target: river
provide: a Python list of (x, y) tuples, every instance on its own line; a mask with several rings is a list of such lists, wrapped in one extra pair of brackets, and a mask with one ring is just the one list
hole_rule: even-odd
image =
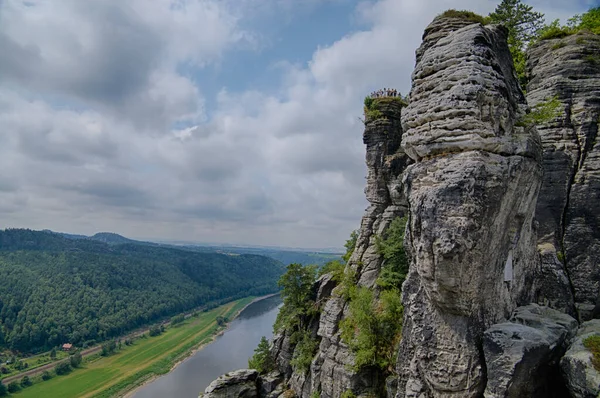
[(246, 307), (230, 325), (223, 335), (218, 337), (211, 343), (187, 359), (169, 373), (156, 379), (138, 390), (131, 398), (197, 398), (199, 393), (204, 391), (210, 382), (225, 373), (242, 368), (247, 368), (247, 362), (260, 340), (261, 336), (271, 337), (273, 324), (277, 315), (281, 301), (280, 296), (274, 296), (253, 303)]

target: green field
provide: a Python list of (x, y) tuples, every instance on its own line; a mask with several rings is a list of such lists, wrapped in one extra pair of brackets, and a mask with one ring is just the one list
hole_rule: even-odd
[(216, 322), (216, 317), (220, 315), (231, 319), (254, 298), (250, 297), (229, 303), (205, 313), (201, 313), (199, 317), (187, 319), (183, 324), (168, 328), (164, 333), (159, 336), (136, 340), (132, 346), (123, 346), (122, 350), (108, 357), (100, 357), (93, 361), (84, 363), (84, 366), (65, 376), (57, 376), (50, 380), (38, 383), (12, 395), (19, 398), (58, 398), (111, 397), (137, 386), (152, 376), (167, 373), (177, 361), (186, 356), (189, 351), (208, 340), (220, 329)]
[(67, 358), (69, 354), (61, 350), (57, 350), (55, 359), (50, 358), (50, 351), (28, 357), (20, 357), (16, 359), (28, 364), (28, 367), (21, 370), (15, 369), (12, 365), (7, 366), (9, 373), (0, 375), (0, 380), (16, 375), (25, 371), (29, 371), (52, 362), (53, 362)]

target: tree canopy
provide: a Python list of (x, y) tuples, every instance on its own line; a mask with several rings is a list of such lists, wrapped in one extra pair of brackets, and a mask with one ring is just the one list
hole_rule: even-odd
[(522, 3), (521, 0), (504, 0), (496, 7), (495, 11), (489, 14), (488, 19), (493, 23), (500, 23), (508, 28), (508, 43), (520, 84), (524, 87), (527, 83), (526, 74), (526, 56), (525, 51), (526, 47), (534, 38), (538, 37), (540, 32), (543, 28), (545, 23), (544, 14), (534, 11), (533, 7)]
[(287, 270), (281, 277), (278, 284), (281, 288), (281, 296), (283, 300), (283, 305), (278, 315), (275, 325), (275, 330), (284, 327), (289, 328), (300, 324), (304, 315), (310, 314), (315, 304), (314, 299), (314, 295), (311, 288), (316, 279), (316, 266), (312, 265), (306, 266), (296, 263), (292, 263), (287, 266)]

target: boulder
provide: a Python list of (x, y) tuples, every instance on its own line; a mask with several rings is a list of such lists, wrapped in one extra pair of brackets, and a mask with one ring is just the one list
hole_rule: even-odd
[(596, 319), (583, 323), (577, 333), (576, 337), (566, 353), (560, 362), (560, 367), (570, 393), (573, 398), (595, 398), (600, 396), (600, 373), (594, 366), (592, 362), (593, 355), (584, 345), (584, 341), (591, 336), (600, 336), (600, 320)]
[(256, 370), (248, 369), (242, 369), (221, 376), (212, 382), (205, 390), (204, 394), (199, 397), (205, 398), (255, 398), (259, 397), (257, 382), (258, 377), (258, 373)]
[(258, 379), (259, 390), (260, 392), (259, 397), (266, 397), (279, 388), (283, 388), (284, 375), (278, 371), (274, 371), (264, 375), (260, 376)]
[(517, 309), (510, 321), (494, 325), (485, 331), (483, 345), (488, 380), (484, 394), (485, 398), (517, 398), (521, 397), (538, 398), (564, 397), (566, 392), (559, 373), (559, 361), (577, 330), (577, 321), (568, 315), (549, 308), (532, 304)]

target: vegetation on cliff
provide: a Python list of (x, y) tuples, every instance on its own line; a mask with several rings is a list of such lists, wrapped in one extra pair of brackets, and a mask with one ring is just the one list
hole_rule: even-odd
[(551, 23), (545, 26), (540, 32), (538, 39), (541, 40), (546, 40), (564, 37), (582, 32), (589, 32), (595, 34), (600, 34), (600, 7), (596, 7), (591, 9), (587, 12), (581, 15), (576, 15), (572, 18), (568, 20), (567, 24), (561, 25), (559, 20), (555, 20)]
[(254, 355), (248, 360), (248, 368), (257, 370), (261, 374), (267, 373), (273, 370), (275, 366), (275, 362), (274, 361), (270, 354), (269, 343), (267, 339), (263, 336), (260, 341), (257, 347), (254, 351)]
[(315, 265), (304, 266), (296, 263), (288, 264), (286, 273), (282, 275), (278, 283), (281, 288), (281, 296), (283, 300), (283, 305), (278, 314), (274, 327), (275, 332), (284, 330), (290, 335), (290, 342), (295, 348), (291, 364), (298, 370), (303, 372), (307, 370), (318, 347), (318, 343), (307, 329), (310, 322), (318, 313), (318, 307), (316, 303), (316, 292), (312, 290), (316, 280), (317, 269)]
[(526, 72), (526, 55), (525, 51), (528, 44), (538, 36), (544, 25), (544, 14), (534, 11), (533, 7), (522, 3), (521, 0), (503, 0), (497, 7), (494, 12), (489, 14), (488, 19), (491, 23), (498, 23), (502, 24), (508, 28), (508, 43), (509, 47), (520, 84), (525, 87), (527, 83)]
[(278, 331), (284, 328), (288, 330), (299, 328), (300, 330), (306, 326), (306, 317), (315, 313), (315, 297), (311, 289), (316, 279), (316, 266), (313, 265), (305, 266), (295, 263), (287, 265), (287, 270), (280, 278), (278, 284), (281, 288), (281, 296), (283, 300), (283, 305), (279, 312), (273, 330)]
[[(291, 364), (297, 371), (304, 372), (308, 370), (319, 345), (319, 340), (308, 328), (312, 321), (319, 315), (320, 309), (316, 299), (315, 283), (317, 278), (329, 273), (335, 282), (339, 283), (345, 278), (344, 274), (345, 264), (353, 253), (358, 237), (358, 231), (353, 231), (345, 244), (346, 252), (342, 256), (343, 261), (335, 260), (329, 262), (319, 269), (315, 264), (306, 266), (296, 263), (289, 264), (285, 272), (279, 280), (283, 302), (274, 325), (274, 333), (285, 331), (289, 335), (290, 343), (294, 348)], [(254, 355), (249, 361), (249, 366), (257, 370), (269, 368), (265, 345), (261, 342), (262, 346), (257, 348)]]
[(373, 98), (369, 96), (365, 97), (364, 102), (364, 112), (365, 118), (364, 122), (367, 123), (367, 122), (387, 118), (384, 114), (381, 109), (381, 105), (388, 103), (393, 103), (397, 104), (401, 107), (407, 106), (407, 99), (400, 95), (396, 97), (389, 97)]
[(541, 102), (532, 108), (530, 112), (525, 115), (519, 120), (517, 121), (516, 125), (521, 126), (530, 126), (535, 125), (537, 126), (546, 123), (548, 123), (557, 117), (562, 113), (562, 105), (557, 96), (555, 96), (545, 101)]
[(584, 347), (589, 350), (592, 354), (592, 363), (595, 369), (600, 372), (600, 336), (596, 335), (592, 335), (583, 341)]
[(475, 23), (487, 24), (488, 20), (484, 17), (471, 11), (466, 10), (462, 10), (450, 9), (441, 14), (440, 17), (447, 18), (457, 18), (462, 20), (466, 20)]
[(348, 344), (355, 356), (354, 366), (356, 370), (368, 366), (375, 366), (386, 372), (391, 371), (395, 364), (397, 347), (401, 337), (403, 309), (401, 302), (400, 290), (408, 271), (408, 261), (403, 246), (406, 218), (396, 218), (391, 223), (384, 235), (376, 239), (377, 248), (384, 261), (377, 283), (380, 289), (378, 298), (373, 290), (366, 287), (358, 287), (346, 278), (343, 290), (347, 295), (349, 302), (349, 316), (342, 321), (340, 326), (342, 339)]

